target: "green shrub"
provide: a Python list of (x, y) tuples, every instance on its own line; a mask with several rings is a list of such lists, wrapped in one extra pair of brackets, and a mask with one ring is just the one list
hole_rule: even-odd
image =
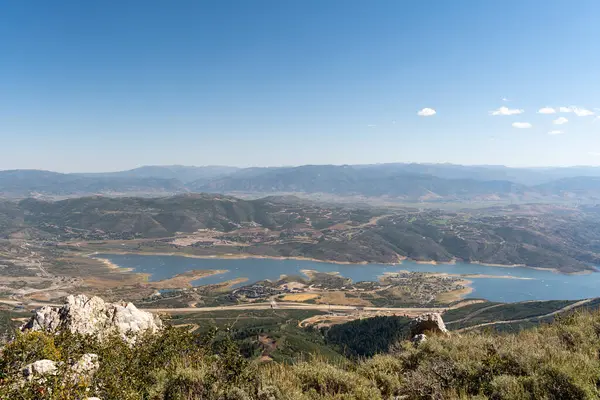
[(493, 379), (490, 383), (490, 393), (489, 398), (492, 400), (524, 400), (532, 398), (527, 392), (522, 382), (518, 377), (505, 375), (500, 375), (493, 378)]
[(331, 365), (318, 361), (305, 362), (293, 367), (300, 384), (303, 391), (308, 393), (313, 398), (323, 398), (356, 399), (373, 400), (381, 398), (380, 394), (373, 382), (355, 373), (349, 372)]
[(371, 382), (373, 382), (380, 392), (383, 397), (386, 398), (401, 394), (402, 382), (403, 363), (396, 357), (388, 355), (378, 355), (371, 359), (368, 359), (359, 365), (357, 372), (359, 374)]
[(20, 372), (23, 366), (38, 360), (47, 359), (54, 361), (60, 361), (61, 357), (60, 351), (55, 344), (54, 337), (41, 332), (35, 332), (25, 333), (17, 332), (15, 339), (6, 345), (2, 350), (2, 354), (0, 360), (0, 378), (5, 377)]
[[(168, 327), (158, 334), (141, 336), (130, 346), (116, 335), (100, 342), (89, 337), (64, 333), (57, 335), (30, 333), (20, 334), (0, 352), (0, 400), (76, 400), (90, 396), (97, 396), (104, 400), (244, 400), (391, 399), (398, 396), (410, 399), (600, 399), (600, 313), (578, 313), (548, 325), (515, 334), (484, 334), (472, 332), (447, 336), (430, 336), (427, 341), (416, 347), (407, 342), (400, 343), (392, 354), (378, 355), (370, 359), (335, 362), (309, 358), (294, 365), (279, 363), (260, 365), (244, 358), (235, 342), (228, 334), (212, 331), (201, 337), (180, 329)], [(69, 367), (83, 354), (92, 352), (99, 356), (100, 368), (91, 379), (73, 380)], [(24, 365), (40, 359), (50, 359), (58, 362), (58, 374), (27, 382), (20, 375)]]

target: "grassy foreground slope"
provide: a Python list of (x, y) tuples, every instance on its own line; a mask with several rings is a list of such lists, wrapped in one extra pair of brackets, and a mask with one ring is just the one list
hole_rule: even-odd
[[(77, 399), (92, 395), (105, 399), (326, 399), (391, 399), (397, 397), (411, 399), (597, 399), (600, 394), (600, 313), (583, 311), (561, 318), (550, 324), (515, 334), (469, 333), (438, 337), (432, 336), (416, 348), (408, 342), (401, 342), (389, 353), (362, 360), (330, 363), (316, 359), (289, 364), (279, 363), (260, 364), (246, 360), (228, 334), (212, 331), (199, 338), (183, 329), (167, 328), (162, 334), (143, 338), (130, 348), (116, 337), (101, 344), (89, 338), (76, 337), (68, 334), (52, 335), (33, 333), (22, 335), (3, 349), (0, 361), (0, 399)], [(34, 381), (21, 385), (18, 381), (21, 365), (44, 358), (63, 362), (58, 375), (47, 379), (44, 383)], [(68, 379), (69, 362), (88, 352), (99, 354), (101, 369), (90, 379)]]

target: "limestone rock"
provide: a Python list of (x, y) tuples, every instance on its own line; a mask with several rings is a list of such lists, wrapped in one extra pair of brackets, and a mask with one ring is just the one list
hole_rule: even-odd
[(422, 334), (426, 332), (431, 332), (444, 334), (448, 334), (448, 331), (440, 314), (438, 313), (427, 313), (421, 315), (413, 320), (411, 326), (411, 336), (414, 337), (418, 335)]
[(35, 377), (41, 377), (45, 375), (53, 375), (57, 372), (57, 367), (55, 362), (51, 360), (43, 359), (44, 360), (39, 360), (25, 366), (22, 371), (24, 377), (29, 380), (33, 379)]
[[(125, 340), (134, 341), (136, 335), (148, 330), (156, 333), (162, 326), (162, 321), (156, 316), (148, 312), (139, 310), (131, 303), (126, 304), (108, 303), (98, 297), (89, 298), (84, 295), (69, 295), (64, 306), (58, 307), (45, 306), (36, 311), (34, 316), (23, 326), (22, 330), (46, 331), (53, 332), (63, 330), (68, 330), (72, 332), (87, 335), (95, 335), (101, 340), (107, 335), (113, 332), (118, 332)], [(127, 333), (132, 333), (134, 337), (128, 338)]]
[(82, 356), (71, 368), (74, 373), (78, 376), (90, 376), (94, 374), (98, 370), (99, 366), (98, 357), (96, 354), (91, 353), (87, 353)]
[(427, 341), (427, 336), (424, 334), (417, 334), (419, 335), (415, 335), (411, 340), (411, 341), (415, 347), (419, 346), (422, 342), (423, 343)]

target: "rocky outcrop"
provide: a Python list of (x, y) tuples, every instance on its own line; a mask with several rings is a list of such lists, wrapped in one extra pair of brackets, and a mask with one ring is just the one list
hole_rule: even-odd
[(428, 332), (442, 334), (449, 334), (449, 333), (440, 314), (438, 313), (427, 313), (421, 315), (413, 320), (411, 326), (411, 338)]
[(85, 295), (67, 296), (65, 305), (58, 307), (45, 306), (36, 311), (34, 316), (23, 326), (21, 330), (45, 331), (54, 332), (62, 330), (68, 330), (74, 333), (97, 336), (101, 340), (108, 335), (116, 332), (129, 342), (134, 341), (137, 335), (145, 331), (157, 332), (162, 326), (162, 321), (156, 316), (148, 312), (139, 310), (131, 303), (124, 304), (108, 303), (98, 297), (89, 298)]
[(35, 378), (39, 378), (48, 375), (52, 375), (56, 374), (57, 370), (57, 366), (55, 361), (44, 359), (43, 360), (39, 360), (25, 366), (22, 370), (23, 375), (27, 380), (31, 380)]
[[(69, 376), (76, 382), (89, 381), (99, 368), (98, 354), (88, 353), (82, 356), (77, 362), (70, 366), (70, 371)], [(24, 378), (29, 381), (34, 379), (43, 380), (49, 375), (57, 375), (59, 367), (65, 365), (61, 362), (57, 362), (46, 359), (42, 359), (34, 362), (23, 367), (22, 372)]]
[(424, 334), (419, 334), (412, 337), (411, 341), (415, 347), (417, 347), (421, 344), (427, 341), (427, 336)]
[(92, 353), (88, 353), (83, 355), (76, 363), (72, 365), (71, 369), (77, 377), (91, 377), (99, 368), (98, 355)]

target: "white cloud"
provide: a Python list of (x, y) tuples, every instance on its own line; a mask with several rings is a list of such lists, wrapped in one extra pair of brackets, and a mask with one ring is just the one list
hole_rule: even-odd
[(595, 157), (600, 157), (600, 152), (589, 152), (588, 154)]
[(553, 120), (553, 124), (558, 125), (562, 125), (568, 122), (568, 119), (564, 117), (560, 117), (555, 120)]
[(548, 107), (544, 107), (538, 110), (539, 115), (540, 114), (552, 114), (556, 113), (556, 110), (554, 108)]
[(510, 100), (508, 98), (504, 97), (502, 99), (503, 102), (509, 102)]
[(372, 128), (376, 127), (378, 125), (373, 124), (369, 124), (368, 126), (367, 124), (367, 127)]
[(511, 125), (515, 128), (522, 129), (527, 129), (532, 127), (532, 124), (527, 122), (515, 122)]
[(596, 114), (592, 111), (587, 109), (575, 106), (571, 106), (567, 107), (561, 107), (559, 108), (559, 112), (564, 113), (575, 113), (578, 117), (592, 116)]
[(565, 132), (561, 130), (553, 130), (547, 133), (550, 135), (557, 135), (564, 134)]
[(490, 111), (489, 114), (493, 116), (507, 116), (520, 114), (524, 112), (524, 110), (520, 109), (510, 109), (507, 107), (503, 106), (494, 111)]
[(594, 114), (595, 113), (585, 108), (573, 107), (573, 111), (577, 116), (582, 117), (589, 116), (593, 116)]
[(424, 108), (418, 112), (417, 115), (421, 116), (426, 117), (432, 116), (436, 114), (436, 110), (435, 110), (431, 108)]

